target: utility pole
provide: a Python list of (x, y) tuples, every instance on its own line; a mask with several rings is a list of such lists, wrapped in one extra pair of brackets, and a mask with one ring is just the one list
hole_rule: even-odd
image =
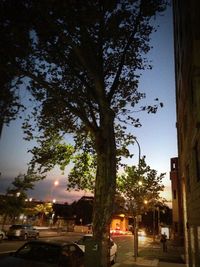
[(153, 213), (153, 240), (155, 243), (155, 232), (156, 218), (156, 209), (154, 204)]

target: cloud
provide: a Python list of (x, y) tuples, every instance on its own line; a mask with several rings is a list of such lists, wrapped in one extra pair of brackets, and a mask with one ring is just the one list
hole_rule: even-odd
[[(70, 192), (66, 190), (67, 186), (66, 178), (62, 177), (57, 179), (59, 183), (55, 187), (54, 183), (56, 179), (49, 178), (36, 182), (33, 190), (28, 190), (27, 194), (29, 198), (32, 198), (36, 200), (49, 201), (53, 201), (51, 200), (56, 199), (56, 202), (61, 203), (66, 203), (64, 202), (70, 203), (79, 199), (84, 195), (91, 195), (90, 193), (83, 191), (70, 191)], [(11, 184), (14, 179), (14, 178), (7, 177), (3, 176), (5, 177), (0, 177), (0, 194), (5, 194), (7, 189)]]

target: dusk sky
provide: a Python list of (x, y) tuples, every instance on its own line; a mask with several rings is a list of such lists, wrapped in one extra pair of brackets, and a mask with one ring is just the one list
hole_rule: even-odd
[[(155, 114), (145, 114), (147, 113), (136, 114), (141, 118), (142, 128), (133, 128), (129, 130), (136, 136), (141, 148), (141, 155), (145, 155), (147, 163), (154, 169), (161, 173), (165, 172), (166, 176), (163, 182), (166, 187), (166, 192), (165, 197), (171, 199), (171, 192), (169, 175), (170, 169), (170, 158), (177, 156), (176, 112), (175, 101), (175, 88), (174, 65), (173, 38), (173, 33), (172, 12), (170, 7), (164, 16), (158, 17), (156, 21), (160, 26), (157, 32), (152, 35), (151, 41), (153, 48), (149, 54), (149, 57), (152, 61), (153, 69), (144, 72), (140, 82), (140, 91), (145, 92), (147, 96), (144, 102), (151, 104), (156, 97), (164, 103), (164, 107)], [(0, 181), (0, 193), (4, 193), (12, 179), (20, 173), (26, 173), (27, 169), (27, 164), (31, 158), (31, 154), (26, 151), (33, 147), (33, 143), (29, 142), (23, 140), (23, 133), (21, 129), (22, 120), (11, 121), (9, 127), (4, 126), (0, 142), (0, 170), (1, 174)], [(58, 168), (48, 174), (46, 179), (37, 183), (34, 190), (29, 192), (29, 196), (39, 200), (43, 200), (51, 198), (55, 198), (59, 202), (71, 202), (81, 197), (85, 192), (72, 192), (70, 193), (66, 191), (67, 178), (68, 168), (62, 176), (60, 169)], [(135, 144), (131, 149), (134, 154), (133, 158), (126, 161), (129, 165), (138, 164), (138, 146)], [(59, 180), (59, 185), (55, 187), (53, 183), (55, 180)], [(28, 94), (24, 92), (22, 96), (25, 100)]]

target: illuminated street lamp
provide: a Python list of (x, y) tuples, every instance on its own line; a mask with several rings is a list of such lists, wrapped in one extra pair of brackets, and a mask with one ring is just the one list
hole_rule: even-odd
[(59, 185), (59, 181), (57, 180), (54, 181), (54, 186), (58, 186)]
[(138, 184), (140, 186), (144, 185), (143, 184), (142, 181), (139, 181)]
[(50, 196), (50, 202), (53, 196), (51, 195), (53, 195), (53, 191), (55, 187), (57, 187), (59, 185), (59, 181), (57, 180), (55, 180), (52, 185), (51, 188), (49, 198)]

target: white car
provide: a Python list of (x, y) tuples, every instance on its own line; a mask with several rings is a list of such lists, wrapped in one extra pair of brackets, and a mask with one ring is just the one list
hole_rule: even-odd
[(0, 241), (1, 241), (6, 238), (6, 233), (5, 235), (4, 231), (0, 230)]
[(9, 239), (16, 238), (20, 238), (24, 240), (27, 240), (29, 238), (33, 238), (37, 239), (39, 236), (39, 231), (32, 226), (33, 225), (19, 224), (15, 224), (11, 226), (10, 227), (7, 233), (8, 240)]
[[(117, 246), (115, 242), (110, 238), (110, 262), (114, 264), (116, 262), (117, 254)], [(91, 239), (93, 238), (92, 234), (87, 234), (85, 235), (81, 238), (81, 239), (76, 242), (76, 243), (80, 248), (84, 253), (85, 251), (85, 242), (86, 242)]]
[(146, 235), (146, 233), (144, 229), (139, 229), (138, 232), (138, 236), (145, 237)]

